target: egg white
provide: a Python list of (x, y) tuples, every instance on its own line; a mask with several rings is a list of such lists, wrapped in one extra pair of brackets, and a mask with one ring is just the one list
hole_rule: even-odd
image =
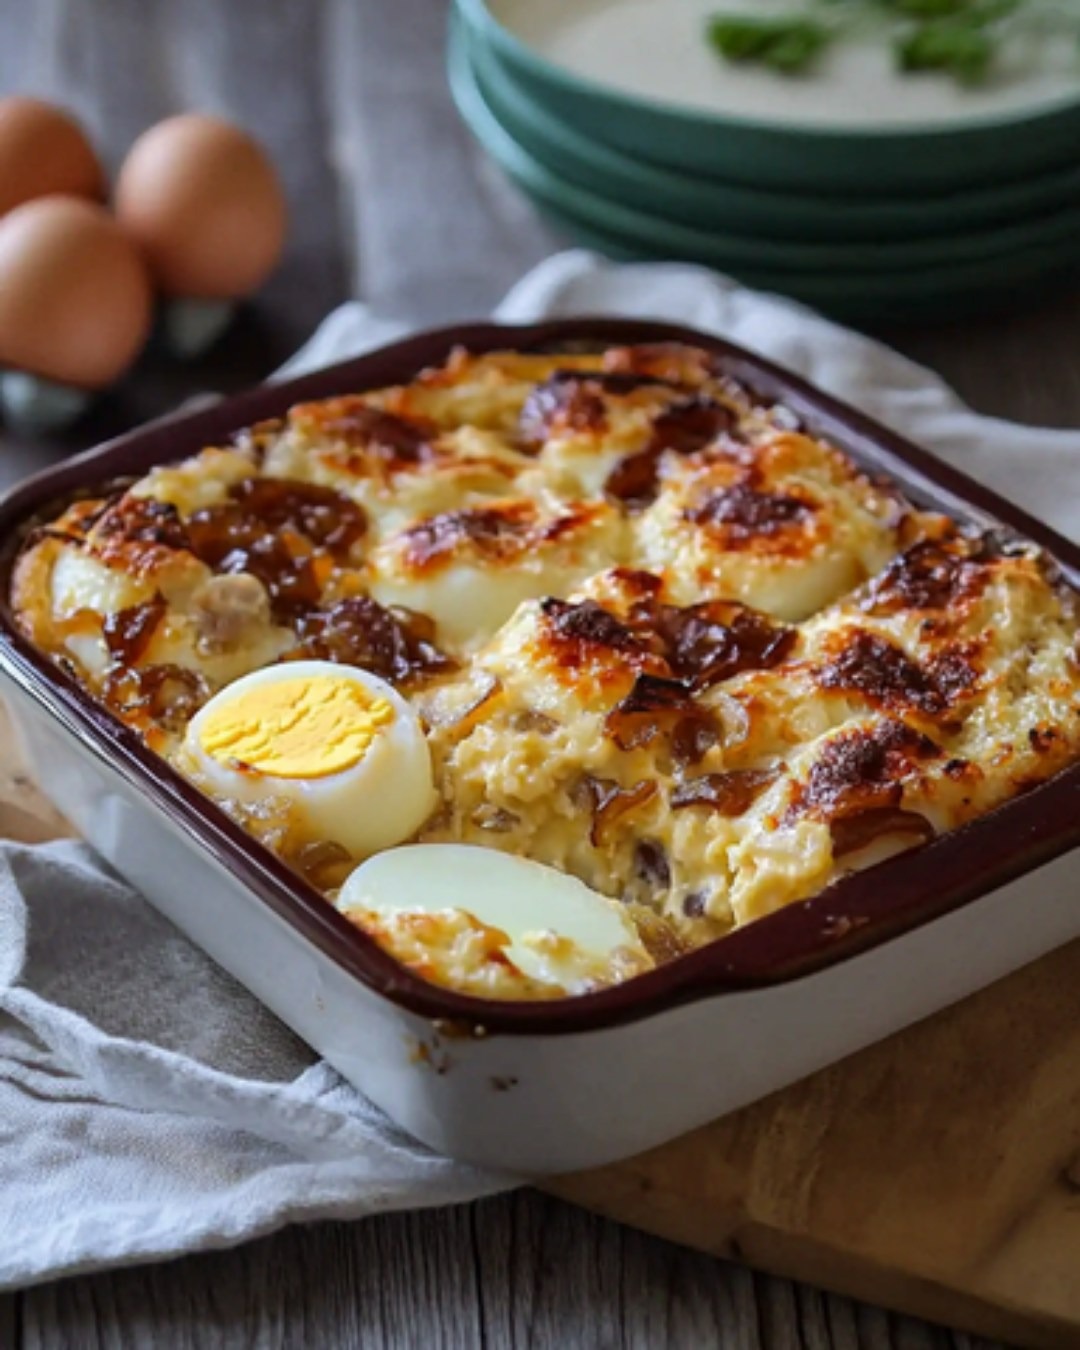
[(568, 578), (560, 569), (535, 566), (495, 569), (463, 561), (449, 564), (430, 576), (414, 578), (399, 577), (389, 573), (375, 577), (370, 584), (370, 593), (383, 606), (406, 606), (435, 618), (439, 639), (461, 649), (478, 645), (499, 629), (523, 601), (559, 591)]
[[(618, 959), (619, 953), (632, 956), (643, 969), (652, 964), (624, 907), (584, 885), (580, 880), (557, 869), (514, 855), (469, 844), (421, 844), (392, 849), (369, 859), (350, 874), (337, 897), (336, 906), (342, 914), (374, 912), (384, 916), (460, 911), (509, 935), (508, 956), (525, 975), (534, 980), (572, 990), (583, 983), (583, 975)], [(567, 942), (545, 943), (547, 934)]]
[[(251, 804), (272, 799), (289, 802), (311, 842), (334, 841), (355, 857), (363, 857), (402, 842), (414, 834), (430, 814), (436, 802), (430, 752), (417, 712), (392, 686), (370, 672), (325, 661), (304, 661), (278, 664), (241, 677), (210, 700), (190, 722), (185, 739), (185, 753), (205, 789), (212, 794)], [(375, 727), (373, 740), (360, 761), (336, 773), (305, 779), (277, 776), (247, 768), (242, 771), (209, 754), (202, 746), (202, 732), (215, 711), (261, 685), (327, 676), (356, 683), (371, 697), (385, 699), (394, 711), (391, 722)]]

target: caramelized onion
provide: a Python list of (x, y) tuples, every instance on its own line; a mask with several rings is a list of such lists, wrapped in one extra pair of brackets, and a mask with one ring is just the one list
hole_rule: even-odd
[(627, 909), (644, 946), (657, 965), (663, 965), (688, 951), (688, 945), (682, 940), (669, 920), (645, 904), (627, 902)]
[(632, 512), (642, 511), (652, 504), (658, 495), (660, 462), (658, 454), (651, 448), (622, 457), (608, 473), (603, 489), (606, 496)]
[(484, 802), (475, 809), (471, 814), (472, 823), (483, 830), (493, 833), (509, 833), (520, 824), (520, 817), (505, 809), (488, 802)]
[(166, 602), (159, 594), (149, 601), (108, 614), (104, 619), (102, 630), (108, 650), (113, 659), (125, 665), (136, 665), (145, 653), (166, 611)]
[(708, 774), (680, 783), (671, 794), (672, 809), (703, 806), (725, 817), (733, 817), (743, 814), (763, 792), (779, 778), (779, 771), (772, 769), (760, 770), (739, 770)]
[(302, 614), (296, 626), (298, 645), (289, 655), (289, 659), (322, 659), (360, 667), (398, 683), (455, 669), (455, 662), (435, 645), (432, 639), (435, 627), (428, 616), (400, 608), (386, 609), (369, 597), (353, 597), (340, 602), (328, 610)]
[(468, 732), (481, 719), (479, 715), (502, 691), (501, 681), (491, 672), (479, 671), (470, 683), (460, 686), (450, 686), (434, 691), (434, 695), (425, 703), (423, 714), (429, 725), (443, 729), (452, 729), (461, 734)]
[(343, 846), (331, 840), (319, 840), (304, 844), (292, 860), (293, 866), (319, 891), (329, 891), (341, 886), (355, 864), (355, 860)]
[(656, 890), (667, 890), (671, 883), (671, 872), (667, 854), (660, 844), (651, 840), (639, 840), (635, 847), (634, 865), (637, 876)]
[(673, 403), (657, 415), (653, 422), (652, 447), (659, 452), (670, 451), (683, 455), (697, 453), (715, 441), (722, 435), (732, 433), (736, 428), (736, 418), (731, 409), (704, 395), (695, 395)]
[(228, 574), (250, 573), (266, 587), (276, 617), (289, 621), (318, 606), (321, 590), (316, 555), (322, 553), (339, 562), (346, 561), (354, 544), (365, 534), (367, 523), (362, 508), (338, 492), (317, 485), (285, 479), (252, 479), (234, 486), (227, 502), (195, 512), (187, 523), (188, 546), (197, 558), (217, 572)]
[(261, 524), (262, 528), (289, 529), (298, 533), (336, 557), (344, 559), (351, 548), (366, 532), (367, 520), (362, 508), (349, 498), (331, 488), (295, 480), (267, 478), (249, 478), (236, 485), (230, 494), (248, 516)]
[(710, 709), (721, 730), (721, 742), (725, 747), (732, 748), (741, 745), (748, 739), (751, 728), (751, 715), (747, 707), (738, 699), (722, 691), (714, 690), (710, 696)]
[(204, 701), (209, 691), (203, 678), (195, 672), (172, 664), (137, 667), (117, 667), (107, 675), (103, 692), (106, 702), (125, 720), (137, 721), (143, 717), (151, 719), (167, 731), (181, 731)]
[(638, 675), (629, 694), (610, 711), (605, 720), (605, 731), (622, 750), (629, 751), (647, 744), (662, 732), (669, 735), (676, 758), (683, 763), (697, 762), (720, 738), (719, 730), (709, 711), (695, 701), (689, 688), (683, 682), (647, 675)]
[(918, 813), (893, 807), (880, 807), (863, 810), (831, 821), (830, 826), (834, 858), (838, 859), (864, 848), (882, 837), (891, 836), (914, 836), (918, 843), (928, 842), (934, 838), (936, 832), (928, 820)]
[(796, 631), (747, 606), (732, 601), (710, 601), (682, 608), (661, 605), (657, 617), (657, 629), (664, 641), (669, 662), (679, 679), (689, 681), (697, 691), (749, 669), (770, 669), (785, 659), (796, 641)]
[(642, 780), (628, 789), (623, 789), (616, 783), (587, 776), (582, 780), (583, 790), (592, 807), (593, 819), (590, 831), (590, 841), (596, 848), (602, 845), (604, 833), (629, 812), (651, 800), (657, 793), (657, 784), (651, 780)]
[(707, 898), (704, 892), (697, 890), (689, 893), (683, 898), (682, 905), (683, 912), (686, 917), (695, 919), (704, 917), (707, 909)]

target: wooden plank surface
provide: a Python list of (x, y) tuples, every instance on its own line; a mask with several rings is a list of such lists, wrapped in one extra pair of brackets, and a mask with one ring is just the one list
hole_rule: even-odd
[[(267, 373), (338, 300), (354, 292), (419, 321), (459, 317), (486, 309), (516, 274), (558, 241), (476, 150), (456, 122), (440, 76), (443, 0), (274, 0), (112, 0), (105, 6), (70, 0), (0, 0), (0, 92), (23, 89), (61, 98), (82, 112), (114, 165), (138, 130), (156, 115), (188, 106), (218, 110), (243, 119), (268, 143), (286, 177), (294, 223), (286, 265), (220, 348), (194, 367), (177, 367), (153, 355), (72, 434), (45, 445), (6, 439), (0, 450), (0, 478), (6, 480), (164, 409), (201, 387), (235, 388)], [(0, 1300), (0, 1347), (82, 1347), (411, 1346), (722, 1346), (736, 1350), (988, 1350), (990, 1344), (768, 1277), (662, 1242), (533, 1192), (450, 1210), (290, 1231), (239, 1250), (61, 1283)], [(1080, 425), (1080, 300), (1066, 298), (1017, 320), (885, 335), (947, 376), (976, 407), (1033, 422)]]

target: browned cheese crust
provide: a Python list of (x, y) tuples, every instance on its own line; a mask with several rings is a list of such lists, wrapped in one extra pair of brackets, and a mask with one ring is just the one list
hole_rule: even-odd
[[(662, 958), (819, 891), (837, 877), (951, 830), (1074, 761), (1080, 740), (1076, 601), (1032, 545), (963, 530), (942, 516), (919, 510), (770, 402), (734, 382), (704, 350), (658, 345), (567, 357), (460, 353), (407, 385), (312, 403), (97, 499), (78, 502), (27, 540), (13, 579), (13, 604), (25, 633), (165, 756), (173, 756), (187, 721), (209, 696), (243, 674), (277, 661), (313, 657), (359, 665), (395, 683), (420, 710), (429, 733), (440, 804), (418, 838), (472, 842), (545, 861), (632, 905), (650, 950)], [(265, 814), (244, 823), (330, 892), (353, 861), (329, 840), (299, 840)]]

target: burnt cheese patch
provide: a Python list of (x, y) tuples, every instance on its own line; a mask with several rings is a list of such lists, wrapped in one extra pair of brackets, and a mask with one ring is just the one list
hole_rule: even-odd
[(945, 649), (920, 666), (899, 647), (878, 634), (857, 630), (843, 635), (837, 653), (820, 670), (819, 679), (823, 688), (860, 694), (882, 707), (898, 709), (911, 708), (932, 717), (945, 713), (955, 701), (969, 692), (978, 679), (977, 667), (966, 653), (956, 648)]

